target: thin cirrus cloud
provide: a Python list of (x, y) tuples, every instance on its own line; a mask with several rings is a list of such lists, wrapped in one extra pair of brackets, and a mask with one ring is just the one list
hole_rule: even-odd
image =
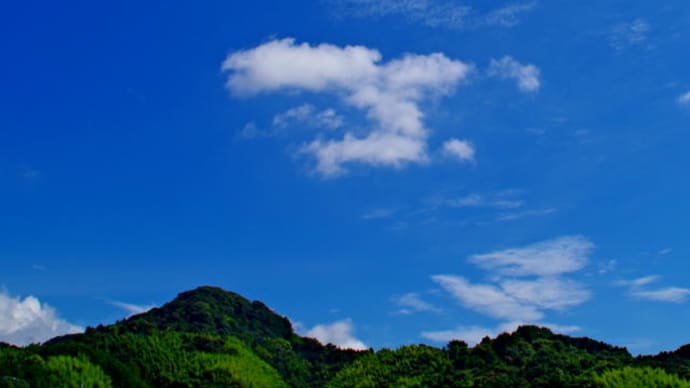
[(522, 64), (510, 56), (505, 56), (499, 60), (492, 59), (487, 70), (487, 74), (492, 77), (497, 77), (503, 79), (510, 79), (515, 80), (520, 91), (528, 93), (532, 93), (538, 91), (541, 86), (541, 72), (539, 68), (532, 64)]
[(589, 261), (589, 257), (594, 246), (587, 238), (580, 236), (564, 236), (558, 238), (528, 245), (523, 247), (507, 249), (469, 256), (469, 261), (486, 271), (491, 281), (483, 283), (474, 283), (463, 277), (454, 275), (444, 274), (432, 276), (432, 280), (465, 308), (499, 321), (497, 328), (460, 327), (459, 329), (423, 332), (422, 337), (436, 341), (447, 340), (451, 337), (473, 342), (480, 334), (500, 332), (505, 325), (511, 326), (517, 322), (546, 325), (542, 322), (548, 311), (564, 311), (586, 302), (591, 296), (590, 291), (580, 282), (566, 277), (583, 269)]
[(450, 207), (465, 208), (485, 208), (508, 209), (514, 209), (523, 207), (525, 203), (523, 200), (506, 198), (505, 196), (496, 196), (490, 197), (480, 194), (475, 193), (464, 196), (446, 200), (445, 204)]
[(647, 41), (651, 27), (648, 21), (642, 18), (639, 18), (629, 22), (622, 22), (617, 24), (612, 27), (609, 33), (608, 40), (611, 47), (618, 51), (620, 51), (630, 47), (642, 45)]
[(503, 276), (553, 276), (578, 271), (586, 265), (588, 256), (594, 246), (589, 240), (581, 236), (568, 236), (529, 245), (524, 247), (507, 249), (483, 254), (471, 255), (469, 261), (484, 269), (493, 271), (497, 274)]
[(363, 18), (392, 16), (404, 19), (411, 23), (418, 24), (433, 28), (458, 29), (472, 29), (484, 27), (513, 27), (519, 24), (523, 15), (535, 8), (538, 2), (534, 1), (515, 3), (510, 3), (498, 8), (485, 12), (481, 12), (469, 5), (450, 1), (430, 0), (331, 0), (335, 12), (339, 15)]
[(686, 106), (690, 106), (690, 91), (687, 92), (683, 94), (678, 97), (678, 103), (681, 105)]
[(420, 295), (416, 293), (408, 293), (393, 298), (393, 302), (399, 307), (398, 314), (407, 315), (419, 312), (431, 312), (438, 313), (442, 312), (442, 309), (422, 299)]
[(118, 301), (111, 301), (108, 303), (127, 312), (131, 316), (144, 313), (158, 306), (153, 305), (142, 305), (129, 303)]
[(355, 337), (354, 332), (354, 325), (350, 319), (346, 319), (326, 324), (320, 324), (315, 326), (304, 333), (305, 337), (310, 337), (316, 339), (323, 344), (332, 344), (343, 349), (365, 350), (367, 347), (365, 343)]
[(661, 277), (657, 275), (651, 275), (629, 280), (617, 281), (615, 285), (627, 287), (630, 296), (637, 299), (649, 301), (671, 303), (684, 303), (690, 295), (690, 289), (686, 288), (672, 286), (668, 287), (652, 288), (651, 285), (661, 280)]
[(23, 299), (11, 296), (6, 293), (0, 293), (0, 341), (21, 346), (33, 343), (40, 343), (57, 336), (82, 332), (83, 328), (68, 322), (60, 317), (54, 308), (42, 302), (34, 296), (28, 296)]
[(293, 38), (269, 41), (255, 48), (230, 54), (221, 67), (228, 73), (227, 87), (238, 96), (252, 96), (257, 94), (292, 90), (335, 94), (345, 104), (363, 111), (373, 125), (364, 136), (346, 132), (342, 137), (329, 139), (322, 135), (302, 147), (301, 152), (313, 156), (316, 160), (315, 171), (325, 177), (339, 176), (347, 171), (345, 165), (355, 163), (374, 166), (401, 167), (410, 163), (424, 164), (428, 162), (427, 139), (430, 130), (423, 123), (424, 114), (420, 104), (429, 97), (451, 94), (460, 82), (468, 78), (474, 67), (470, 64), (451, 59), (440, 53), (425, 55), (408, 54), (399, 59), (383, 62), (381, 54), (376, 50), (361, 46), (339, 46), (324, 44), (313, 46), (306, 43), (297, 44)]

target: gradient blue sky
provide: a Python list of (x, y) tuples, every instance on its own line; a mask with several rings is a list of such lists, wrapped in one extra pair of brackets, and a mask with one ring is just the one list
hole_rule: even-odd
[(346, 346), (392, 347), (405, 343), (423, 342), (441, 345), (455, 336), (472, 341), (525, 322), (544, 324), (573, 335), (584, 335), (629, 347), (633, 353), (651, 353), (690, 342), (686, 322), (690, 321), (688, 259), (690, 100), (690, 5), (685, 1), (518, 1), (372, 0), (155, 2), (27, 1), (6, 3), (0, 13), (0, 248), (0, 340), (22, 343), (118, 319), (173, 298), (178, 292), (201, 285), (217, 285), (263, 301), (291, 319), (301, 332)]

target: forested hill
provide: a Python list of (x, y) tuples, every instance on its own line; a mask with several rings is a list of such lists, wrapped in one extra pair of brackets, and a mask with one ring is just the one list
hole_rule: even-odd
[(634, 357), (625, 349), (587, 338), (577, 338), (555, 334), (544, 328), (525, 325), (512, 334), (503, 334), (472, 347), (460, 341), (453, 341), (441, 348), (424, 345), (407, 345), (394, 350), (362, 351), (342, 350), (295, 334), (287, 318), (278, 315), (261, 302), (248, 300), (237, 294), (212, 287), (203, 287), (183, 293), (163, 306), (108, 326), (91, 327), (83, 334), (58, 337), (44, 344), (19, 348), (0, 343), (0, 387), (335, 387), (660, 387), (690, 387), (690, 346), (652, 356)]

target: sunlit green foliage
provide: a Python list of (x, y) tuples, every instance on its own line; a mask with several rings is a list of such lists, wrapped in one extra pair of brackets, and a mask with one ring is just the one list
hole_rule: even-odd
[(618, 369), (612, 370), (604, 372), (600, 375), (594, 376), (593, 380), (597, 387), (606, 388), (690, 388), (690, 381), (685, 380), (675, 375), (671, 375), (660, 369), (656, 369), (648, 367), (626, 367)]

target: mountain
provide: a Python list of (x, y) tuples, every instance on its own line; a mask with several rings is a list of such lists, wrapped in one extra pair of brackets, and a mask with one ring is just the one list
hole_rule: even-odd
[(58, 337), (44, 344), (20, 348), (0, 343), (0, 387), (326, 387), (602, 387), (637, 386), (690, 387), (690, 345), (654, 356), (634, 357), (625, 349), (587, 338), (578, 338), (555, 334), (547, 329), (533, 326), (523, 326), (513, 333), (485, 339), (472, 348), (462, 341), (452, 341), (443, 348), (420, 345), (407, 345), (394, 350), (362, 351), (343, 350), (295, 334), (288, 319), (274, 312), (264, 304), (216, 287), (202, 287), (181, 293), (172, 301), (160, 307), (110, 325), (87, 329), (85, 333)]

